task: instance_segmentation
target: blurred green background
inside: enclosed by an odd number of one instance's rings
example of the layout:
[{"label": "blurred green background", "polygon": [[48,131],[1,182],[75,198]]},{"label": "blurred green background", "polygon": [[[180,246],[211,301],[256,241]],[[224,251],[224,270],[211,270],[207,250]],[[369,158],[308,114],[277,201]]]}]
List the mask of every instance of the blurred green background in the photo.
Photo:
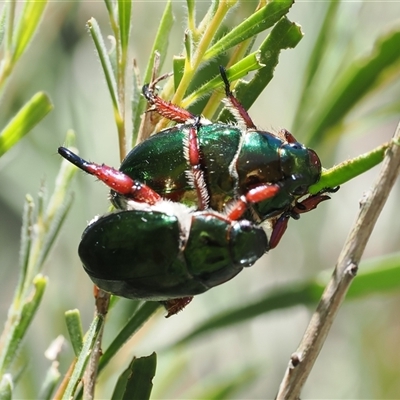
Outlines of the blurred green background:
[{"label": "blurred green background", "polygon": [[[268,291],[289,282],[301,282],[324,270],[331,271],[358,211],[360,199],[375,180],[380,166],[345,185],[317,210],[293,221],[278,248],[264,257],[253,267],[244,271],[233,280],[198,297],[181,314],[165,320],[161,312],[142,329],[107,368],[97,390],[99,398],[109,398],[116,379],[134,354],[141,356],[157,351],[158,366],[152,398],[200,398],[206,389],[233,377],[255,373],[255,378],[244,390],[229,397],[252,399],[274,397],[291,354],[296,349],[314,308],[300,306],[263,315],[242,324],[204,336],[182,347],[166,348],[209,317],[240,304],[255,301]],[[43,182],[51,189],[61,161],[57,151],[69,128],[76,130],[79,153],[87,159],[117,167],[119,163],[117,137],[110,99],[99,62],[85,25],[89,17],[95,17],[106,34],[108,27],[108,17],[103,2],[60,2],[49,2],[39,31],[27,52],[20,61],[8,85],[1,105],[0,126],[4,126],[20,106],[37,91],[46,90],[56,107],[31,133],[0,159],[0,284],[0,321],[5,320],[16,284],[21,218],[25,193],[35,195]],[[400,398],[400,320],[398,312],[400,293],[396,291],[347,302],[342,308],[303,392],[302,398],[334,399],[365,398]],[[63,312],[73,308],[80,309],[85,330],[93,317],[93,285],[82,269],[77,253],[80,236],[88,221],[108,208],[107,189],[86,174],[78,173],[72,188],[75,198],[71,211],[44,270],[50,281],[40,308],[23,346],[20,359],[28,364],[17,390],[18,398],[30,398],[38,391],[49,363],[43,352],[58,335],[67,336]],[[285,128],[290,129],[299,141],[305,140],[306,132],[292,131],[294,116],[299,100],[305,68],[327,7],[327,2],[299,2],[292,7],[288,17],[302,26],[305,36],[295,49],[283,52],[273,80],[250,110],[250,115],[259,127],[267,130]],[[321,61],[326,72],[320,76],[320,89],[314,94],[316,101],[329,91],[333,77],[346,66],[337,63],[345,57],[348,62],[370,53],[378,36],[400,24],[399,4],[394,2],[343,2],[339,7],[334,35],[329,42],[329,53]],[[391,138],[399,118],[400,81],[395,80],[376,96],[370,96],[346,118],[346,129],[339,140],[316,149],[326,168],[370,150]],[[132,10],[131,54],[141,70],[145,67],[164,6],[162,1],[133,1]],[[392,192],[366,249],[364,260],[400,250],[400,184]],[[173,1],[175,23],[169,46],[169,56],[181,53],[185,16],[184,2]],[[112,312],[106,326],[104,344],[108,344],[130,312],[130,301],[122,300]],[[247,1],[231,13],[232,20],[240,21],[257,2]],[[377,114],[370,118],[372,111],[386,104],[397,106],[397,117]],[[72,349],[66,345],[61,357],[60,369],[64,374],[73,356]],[[205,1],[197,4],[199,17],[210,4]],[[171,65],[167,58],[163,72],[169,72]]]}]

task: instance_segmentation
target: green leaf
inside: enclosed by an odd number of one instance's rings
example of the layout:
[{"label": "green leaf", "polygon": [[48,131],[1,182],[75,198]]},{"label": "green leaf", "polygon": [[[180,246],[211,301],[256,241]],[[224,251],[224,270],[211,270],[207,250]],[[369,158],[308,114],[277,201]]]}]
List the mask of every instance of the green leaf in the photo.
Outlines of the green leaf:
[{"label": "green leaf", "polygon": [[[297,24],[293,23],[284,16],[274,27],[270,33],[261,45],[258,51],[259,55],[258,61],[261,66],[257,71],[253,78],[250,82],[239,82],[235,89],[235,95],[247,111],[272,79],[276,67],[279,61],[279,56],[282,50],[295,47],[299,43],[303,36],[301,29]],[[239,63],[232,67],[233,71]]]},{"label": "green leaf", "polygon": [[[235,88],[235,95],[244,107],[245,109],[249,108],[264,89],[272,78],[275,69],[278,63],[280,52],[284,49],[295,47],[301,39],[303,35],[299,26],[293,23],[284,17],[276,24],[270,33],[260,46],[258,50],[248,55],[227,70],[227,75],[230,81],[234,81],[243,77],[249,72],[257,70],[256,74],[250,82],[246,82],[240,81]],[[182,102],[182,107],[187,107],[210,92],[222,87],[223,83],[220,75],[217,75],[185,98]],[[216,119],[224,122],[232,118],[228,111],[223,111]],[[213,116],[207,115],[205,116],[210,118]]]},{"label": "green leaf", "polygon": [[27,275],[29,262],[30,250],[31,252],[32,238],[33,215],[34,203],[32,197],[29,195],[27,195],[25,200],[23,216],[23,221],[21,231],[21,241],[19,259],[19,279],[14,298],[16,303],[20,303],[22,298],[24,286],[27,279]]},{"label": "green leaf", "polygon": [[312,147],[316,146],[319,142],[333,132],[333,127],[340,125],[347,113],[367,95],[385,84],[394,76],[398,76],[398,65],[400,65],[400,30],[385,35],[378,40],[371,54],[363,59],[354,61],[340,76],[333,85],[331,89],[319,104],[311,123],[307,129],[308,137],[307,143]]},{"label": "green leaf", "polygon": [[21,308],[13,315],[12,328],[6,338],[6,342],[3,346],[2,352],[0,355],[0,375],[1,375],[8,371],[12,364],[16,359],[16,355],[28,328],[39,306],[47,284],[47,278],[39,275],[34,278],[33,283],[34,287],[27,301],[25,300]]},{"label": "green leaf", "polygon": [[196,391],[195,395],[189,397],[192,398],[214,400],[222,400],[224,399],[229,400],[233,398],[239,398],[238,393],[242,392],[247,387],[259,376],[261,371],[257,368],[248,368],[245,370],[235,374],[227,379],[222,377],[213,377],[218,382],[207,388],[207,382],[197,386],[201,387],[201,391]]},{"label": "green leaf", "polygon": [[11,400],[12,398],[13,387],[12,376],[8,373],[1,376],[0,387],[0,400]]},{"label": "green leaf", "polygon": [[293,130],[295,133],[298,129],[297,127],[301,124],[306,114],[307,107],[309,100],[313,98],[310,94],[314,79],[321,65],[321,60],[323,59],[327,52],[329,40],[333,35],[334,26],[337,20],[337,14],[338,8],[341,2],[339,1],[332,1],[327,4],[328,8],[322,25],[313,48],[313,50],[309,58],[304,77],[303,90],[302,90],[297,110],[295,114],[295,119],[293,123]]},{"label": "green leaf", "polygon": [[88,28],[93,40],[100,59],[101,64],[105,75],[107,84],[111,98],[114,110],[119,110],[117,88],[116,80],[109,55],[106,47],[104,43],[100,28],[97,22],[93,17],[87,23]]},{"label": "green leaf", "polygon": [[129,41],[130,26],[131,10],[132,5],[130,0],[118,0],[118,8],[119,26],[119,30],[122,50],[124,53],[127,49]]},{"label": "green leaf", "polygon": [[0,137],[0,157],[6,152],[24,136],[48,114],[52,110],[53,106],[50,100],[46,94],[42,92],[39,92],[32,97],[19,111],[1,132]]},{"label": "green leaf", "polygon": [[38,398],[42,400],[51,400],[52,398],[52,394],[61,377],[61,374],[58,368],[58,362],[54,361],[51,365],[47,372],[40,391]]},{"label": "green leaf", "polygon": [[272,26],[283,16],[287,13],[294,2],[294,0],[273,0],[253,14],[243,22],[233,29],[226,35],[218,41],[210,48],[206,52],[202,60],[205,61],[215,57],[247,39],[267,29]]},{"label": "green leaf", "polygon": [[[236,308],[220,314],[213,317],[201,324],[190,333],[178,341],[174,346],[182,345],[206,333],[231,326],[235,324],[242,323],[248,320],[269,312],[285,308],[296,306],[300,304],[308,306],[318,302],[331,275],[331,271],[325,271],[318,276],[314,280],[300,284],[290,284],[274,290],[268,293],[257,301]],[[400,289],[400,252],[380,258],[364,262],[360,266],[358,274],[351,286],[348,293],[347,299],[352,299],[371,294],[384,293]]]},{"label": "green leaf", "polygon": [[146,400],[150,398],[153,385],[152,381],[155,375],[157,359],[156,353],[153,352],[150,356],[138,358],[134,357],[128,369],[123,372],[119,378],[111,400]]},{"label": "green leaf", "polygon": [[6,31],[6,19],[8,7],[5,5],[4,5],[1,10],[0,13],[0,46],[3,42]]},{"label": "green leaf", "polygon": [[82,327],[79,310],[75,309],[76,310],[70,310],[65,313],[67,328],[71,341],[74,350],[75,356],[78,356],[82,349],[83,343],[83,336]]},{"label": "green leaf", "polygon": [[185,64],[186,60],[185,57],[181,56],[182,57],[175,56],[173,60],[173,72],[174,86],[175,90],[179,85],[182,78]]},{"label": "green leaf", "polygon": [[[160,58],[160,68],[163,66],[167,52],[170,33],[173,25],[174,19],[172,12],[171,0],[168,0],[156,35],[144,76],[144,83],[149,83],[151,79],[151,76],[154,63],[155,52],[158,51]],[[135,107],[132,111],[133,127],[132,142],[132,146],[136,146],[142,115],[146,108],[147,102],[141,95],[138,102],[133,104]]]},{"label": "green leaf", "polygon": [[104,323],[104,318],[98,315],[94,319],[91,324],[90,328],[85,336],[85,340],[81,351],[71,375],[69,382],[62,398],[64,400],[69,400],[73,398],[74,394],[79,383],[83,375],[85,368],[90,356],[92,350],[96,341],[98,335]]},{"label": "green leaf", "polygon": [[315,282],[310,282],[303,284],[292,284],[275,290],[269,293],[264,297],[255,302],[233,309],[215,316],[201,324],[189,334],[177,342],[176,345],[181,345],[192,340],[197,337],[207,332],[214,331],[232,325],[246,321],[268,312],[294,306],[301,304],[307,305],[312,304],[318,300],[323,291],[323,285]]},{"label": "green leaf", "polygon": [[322,172],[321,179],[315,184],[309,188],[309,194],[315,194],[326,188],[334,188],[341,185],[365,172],[382,162],[386,151],[392,143],[388,143],[384,144],[369,152],[361,155],[353,159],[345,161],[329,169]]},{"label": "green leaf", "polygon": [[394,253],[362,262],[359,269],[359,273],[350,287],[347,295],[347,299],[355,299],[366,295],[390,293],[394,290],[399,290],[400,286],[400,253]]},{"label": "green leaf", "polygon": [[101,372],[111,359],[126,342],[161,306],[158,302],[145,302],[137,311],[122,329],[117,336],[104,353],[101,358],[99,363],[99,367],[98,371]]},{"label": "green leaf", "polygon": [[47,0],[35,1],[37,0],[27,0],[22,11],[18,24],[17,28],[16,33],[13,38],[13,45],[14,49],[12,58],[12,62],[15,63],[20,57],[26,49],[35,32],[47,4]]}]

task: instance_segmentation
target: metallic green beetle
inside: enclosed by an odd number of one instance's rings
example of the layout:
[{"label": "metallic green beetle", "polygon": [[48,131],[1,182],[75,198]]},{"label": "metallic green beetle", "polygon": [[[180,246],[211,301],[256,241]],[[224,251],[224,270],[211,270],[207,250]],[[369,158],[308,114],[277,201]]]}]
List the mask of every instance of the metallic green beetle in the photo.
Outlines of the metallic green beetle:
[{"label": "metallic green beetle", "polygon": [[[321,163],[315,152],[300,143],[285,129],[277,134],[258,130],[244,109],[232,94],[224,69],[220,69],[230,109],[237,119],[237,124],[213,123],[163,100],[154,93],[155,82],[144,86],[143,93],[155,112],[179,124],[151,137],[134,148],[123,161],[119,170],[84,160],[64,147],[59,148],[59,153],[82,170],[99,178],[111,188],[111,201],[118,211],[95,220],[84,231],[79,248],[79,255],[87,273],[99,288],[124,297],[161,301],[167,308],[168,316],[177,313],[196,295],[231,279],[245,267],[251,265],[266,252],[276,246],[286,229],[288,220],[313,209],[322,201],[330,198],[323,193],[307,197],[309,187],[320,179]],[[273,227],[269,240],[259,224],[267,218]]]}]

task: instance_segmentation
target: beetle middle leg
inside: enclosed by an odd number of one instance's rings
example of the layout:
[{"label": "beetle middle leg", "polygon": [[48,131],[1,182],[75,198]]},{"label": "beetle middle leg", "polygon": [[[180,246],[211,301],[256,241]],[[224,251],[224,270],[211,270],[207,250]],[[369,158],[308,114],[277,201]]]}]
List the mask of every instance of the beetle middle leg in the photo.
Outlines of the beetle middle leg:
[{"label": "beetle middle leg", "polygon": [[230,220],[236,220],[240,219],[248,208],[250,204],[257,203],[271,198],[275,196],[282,188],[277,184],[262,184],[251,189],[245,194],[239,197],[235,203],[230,209],[227,216]]}]

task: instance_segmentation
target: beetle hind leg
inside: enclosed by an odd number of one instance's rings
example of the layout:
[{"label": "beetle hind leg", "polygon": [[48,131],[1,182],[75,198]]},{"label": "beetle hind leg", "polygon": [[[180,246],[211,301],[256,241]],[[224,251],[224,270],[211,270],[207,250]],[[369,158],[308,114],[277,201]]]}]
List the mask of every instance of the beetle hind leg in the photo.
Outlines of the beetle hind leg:
[{"label": "beetle hind leg", "polygon": [[134,180],[123,172],[103,164],[102,165],[86,161],[68,149],[63,147],[60,147],[57,152],[64,158],[82,170],[91,175],[95,176],[117,193],[132,200],[153,205],[161,199],[161,196],[152,189],[146,185]]},{"label": "beetle hind leg", "polygon": [[184,297],[182,298],[172,299],[164,301],[159,302],[166,308],[167,312],[166,318],[168,318],[180,312],[181,311],[192,301],[193,297]]}]

